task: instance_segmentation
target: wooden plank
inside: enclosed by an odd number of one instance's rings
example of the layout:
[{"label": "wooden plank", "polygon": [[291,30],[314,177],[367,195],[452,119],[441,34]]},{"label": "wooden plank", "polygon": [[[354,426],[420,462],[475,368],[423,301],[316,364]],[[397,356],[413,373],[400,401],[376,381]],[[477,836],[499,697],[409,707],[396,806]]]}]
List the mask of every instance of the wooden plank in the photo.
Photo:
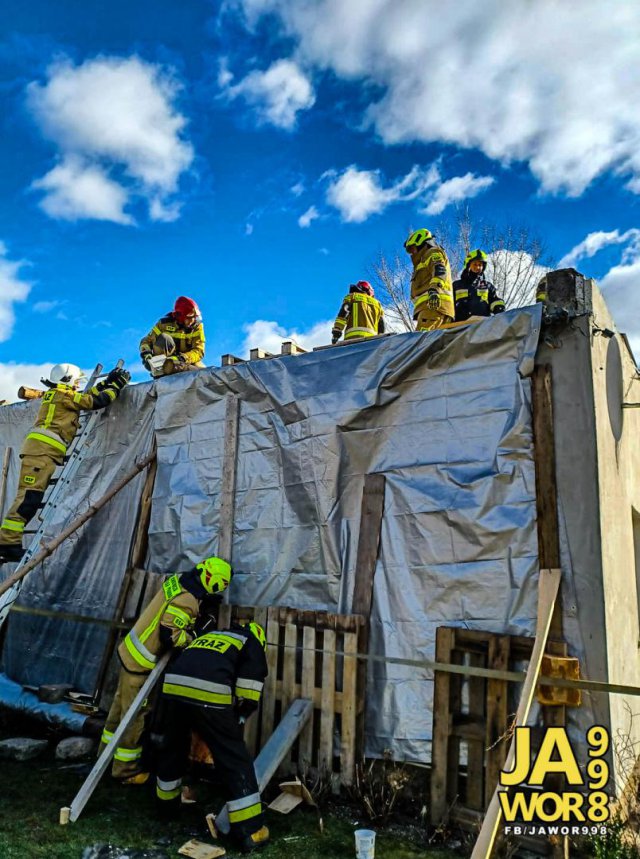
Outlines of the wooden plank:
[{"label": "wooden plank", "polygon": [[[437,670],[434,677],[434,694],[432,732],[431,775],[431,824],[438,825],[444,820],[447,810],[447,772],[449,740],[451,726],[450,703],[451,675]],[[441,627],[436,630],[436,644],[435,657],[438,662],[449,663],[454,643],[454,629]]]},{"label": "wooden plank", "polygon": [[335,653],[336,633],[326,629],[323,633],[322,674],[322,683],[320,729],[320,737],[318,753],[318,767],[321,773],[333,773],[333,755],[335,700],[335,674],[336,660]]},{"label": "wooden plank", "polygon": [[[260,792],[264,791],[284,757],[286,756],[305,725],[311,717],[313,707],[311,701],[300,699],[296,699],[264,746],[255,762],[255,772]],[[216,828],[224,834],[228,834],[230,827],[226,804],[215,820]]]},{"label": "wooden plank", "polygon": [[[468,680],[469,698],[469,719],[477,720],[481,733],[480,739],[468,739],[466,802],[469,807],[476,810],[484,810],[485,806],[483,789],[484,777],[485,738],[486,731],[485,718],[486,696],[484,679],[470,676]],[[469,654],[470,666],[486,667],[486,657],[481,654]]]},{"label": "wooden plank", "polygon": [[[535,692],[543,656],[561,580],[561,571],[557,569],[541,569],[540,574],[538,592],[538,611],[535,642],[530,663],[528,667],[516,716],[515,727],[526,725]],[[489,859],[492,853],[501,819],[502,811],[498,794],[508,788],[498,784],[493,795],[470,859]],[[512,740],[505,765],[505,771],[512,771],[515,758],[515,745]]]},{"label": "wooden plank", "polygon": [[262,747],[274,731],[276,694],[279,637],[280,627],[278,621],[278,612],[277,607],[269,607],[268,612],[268,618],[266,631],[267,645],[266,657],[269,672],[265,682],[262,709],[261,743]]},{"label": "wooden plank", "polygon": [[[296,679],[297,639],[298,627],[290,623],[285,625],[282,684],[281,703],[281,712],[285,714],[294,698],[294,691]],[[284,769],[291,765],[291,759],[288,753],[283,759],[281,765]]]},{"label": "wooden plank", "polygon": [[[507,745],[506,739],[502,739],[508,727],[508,685],[506,681],[487,679],[487,686],[486,745],[487,751],[487,760],[485,774],[484,797],[484,807],[488,806],[497,785],[500,772],[503,768],[506,759]],[[492,635],[489,640],[488,667],[497,670],[507,670],[509,662],[510,646],[510,637],[506,635]]]},{"label": "wooden plank", "polygon": [[110,764],[113,757],[123,735],[137,714],[143,703],[160,678],[172,654],[168,652],[161,657],[154,668],[150,673],[114,733],[112,738],[102,752],[70,806],[69,820],[73,823],[77,820],[96,787],[100,779]]},{"label": "wooden plank", "polygon": [[356,633],[344,633],[344,647],[342,697],[341,728],[341,783],[346,786],[351,786],[354,780],[356,757],[356,714],[357,692],[357,658],[358,638]]},{"label": "wooden plank", "polygon": [[[320,690],[315,690],[315,669],[317,655],[315,651],[316,635],[315,629],[310,626],[303,626],[303,633],[302,671],[300,697],[314,701],[314,707],[319,705],[315,703],[315,693],[321,694]],[[312,765],[313,719],[312,717],[304,728],[300,738],[299,749],[299,763],[301,771],[304,775]]]},{"label": "wooden plank", "polygon": [[294,697],[293,692],[296,680],[297,637],[298,628],[293,624],[290,623],[285,625],[285,632],[283,664],[282,703],[283,712],[288,709],[290,704]]},{"label": "wooden plank", "polygon": [[232,559],[232,550],[235,504],[235,497],[238,437],[240,408],[240,400],[238,396],[230,393],[226,395],[226,403],[222,476],[219,521],[218,546],[218,556],[231,563]]},{"label": "wooden plank", "polygon": [[380,533],[384,503],[385,479],[384,474],[366,474],[364,482],[361,509],[360,526],[356,562],[356,577],[352,605],[352,613],[364,615],[366,621],[370,616],[373,592],[373,583],[379,551]]},{"label": "wooden plank", "polygon": [[232,605],[228,604],[224,604],[224,603],[219,606],[218,615],[218,629],[227,629],[231,624]]},{"label": "wooden plank", "polygon": [[[539,566],[544,569],[560,568],[560,552],[557,513],[557,497],[552,393],[552,372],[549,364],[535,367],[532,377],[532,395],[534,456],[536,483],[537,523],[539,551]],[[562,639],[562,596],[559,592],[549,635],[553,638]]]},{"label": "wooden plank", "polygon": [[12,447],[6,447],[4,452],[0,480],[0,519],[4,514],[4,506],[6,498],[6,491],[7,487],[9,466],[12,453]]},{"label": "wooden plank", "polygon": [[[458,801],[459,793],[460,765],[460,754],[461,738],[451,729],[456,714],[460,714],[462,703],[462,688],[465,678],[461,675],[452,674],[450,682],[449,691],[449,735],[447,755],[446,795],[448,806]],[[463,665],[463,652],[456,649],[456,630],[453,629],[454,643],[449,662]]]}]

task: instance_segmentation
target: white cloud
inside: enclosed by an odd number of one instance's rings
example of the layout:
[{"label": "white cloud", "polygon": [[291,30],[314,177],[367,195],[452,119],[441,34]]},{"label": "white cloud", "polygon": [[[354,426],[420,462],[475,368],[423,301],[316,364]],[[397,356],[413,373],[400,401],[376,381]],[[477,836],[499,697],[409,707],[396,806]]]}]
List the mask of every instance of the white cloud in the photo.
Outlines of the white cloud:
[{"label": "white cloud", "polygon": [[246,236],[250,236],[253,234],[254,230],[254,225],[250,223],[246,223],[245,226],[245,234]]},{"label": "white cloud", "polygon": [[124,211],[129,199],[129,195],[123,186],[109,179],[105,172],[100,167],[82,163],[78,158],[69,157],[40,179],[32,183],[33,189],[46,191],[40,206],[52,218],[74,221],[81,219],[105,220],[123,224],[133,224],[133,218]]},{"label": "white cloud", "polygon": [[243,326],[245,337],[242,347],[242,354],[247,358],[251,348],[261,348],[273,354],[280,354],[282,343],[287,340],[292,340],[305,349],[309,351],[315,346],[328,345],[331,341],[331,330],[334,319],[318,322],[310,327],[300,331],[285,328],[274,321],[258,320]]},{"label": "white cloud", "polygon": [[343,221],[355,223],[363,222],[370,216],[381,212],[394,202],[413,200],[439,181],[439,173],[434,164],[426,170],[415,165],[407,175],[388,187],[383,187],[380,171],[366,170],[359,170],[355,165],[351,165],[340,176],[333,172],[324,175],[331,180],[326,193],[327,202],[339,211]]},{"label": "white cloud", "polygon": [[35,302],[32,308],[34,312],[43,314],[51,311],[55,309],[64,303],[56,299],[50,301],[41,301]]},{"label": "white cloud", "polygon": [[330,69],[343,79],[374,85],[383,94],[367,110],[367,117],[386,143],[437,142],[478,149],[499,162],[526,160],[544,190],[578,195],[598,176],[610,171],[628,178],[628,189],[640,194],[640,112],[629,107],[640,102],[640,39],[640,4],[631,2],[610,3],[604,15],[601,0],[559,3],[555,0],[509,3],[498,0],[447,4],[445,16],[438,0],[360,0],[351,4],[338,0],[293,3],[288,0],[242,0],[250,24],[265,14],[276,14],[285,33],[297,42],[295,58],[307,68]]},{"label": "white cloud", "polygon": [[12,261],[7,258],[8,251],[4,243],[0,241],[0,342],[7,341],[11,336],[15,320],[14,303],[25,302],[31,289],[31,284],[21,279],[18,271],[25,265],[25,261]]},{"label": "white cloud", "polygon": [[633,228],[621,233],[618,229],[608,232],[598,231],[588,234],[584,240],[575,246],[562,258],[558,264],[559,268],[574,266],[580,259],[592,257],[605,247],[614,244],[624,244],[634,240],[640,239],[640,230]]},{"label": "white cloud", "polygon": [[531,255],[525,250],[513,250],[501,249],[488,254],[487,269],[487,279],[494,284],[498,295],[504,300],[508,309],[535,303],[535,290],[540,278],[549,271],[548,267],[539,265]]},{"label": "white cloud", "polygon": [[628,246],[624,249],[620,263],[614,266],[599,281],[599,285],[619,330],[625,332],[629,339],[636,358],[636,363],[640,362],[640,229],[626,231],[633,234],[630,238]]},{"label": "white cloud", "polygon": [[470,172],[462,176],[454,177],[445,181],[439,185],[425,209],[425,213],[431,215],[438,215],[450,204],[474,197],[490,187],[496,181],[492,176],[479,177]]},{"label": "white cloud", "polygon": [[39,389],[43,388],[40,378],[47,377],[53,365],[49,363],[43,364],[24,364],[12,362],[8,363],[0,363],[0,398],[10,402],[18,401],[17,392],[20,386],[24,386]]},{"label": "white cloud", "polygon": [[130,225],[134,219],[124,210],[132,197],[140,196],[148,202],[151,220],[170,221],[179,216],[179,205],[170,199],[177,191],[180,177],[193,161],[193,147],[181,137],[187,121],[173,105],[180,87],[166,70],[134,57],[100,57],[76,66],[67,58],[49,67],[47,83],[32,82],[27,89],[28,104],[44,135],[59,147],[60,163],[32,186],[45,192],[41,207],[53,217],[67,219],[94,218]]},{"label": "white cloud", "polygon": [[291,191],[294,196],[298,197],[302,195],[305,191],[305,187],[302,182],[298,182],[291,187]]},{"label": "white cloud", "polygon": [[231,85],[228,76],[224,81],[222,88],[229,99],[241,97],[249,104],[254,107],[261,122],[270,124],[288,131],[295,129],[298,113],[312,107],[315,102],[315,94],[310,80],[295,62],[288,60],[277,60],[265,71],[252,71],[236,85]]},{"label": "white cloud", "polygon": [[298,219],[298,225],[302,228],[308,228],[311,224],[313,220],[319,218],[319,213],[316,207],[312,205],[312,206],[308,208],[306,212],[301,215]]}]

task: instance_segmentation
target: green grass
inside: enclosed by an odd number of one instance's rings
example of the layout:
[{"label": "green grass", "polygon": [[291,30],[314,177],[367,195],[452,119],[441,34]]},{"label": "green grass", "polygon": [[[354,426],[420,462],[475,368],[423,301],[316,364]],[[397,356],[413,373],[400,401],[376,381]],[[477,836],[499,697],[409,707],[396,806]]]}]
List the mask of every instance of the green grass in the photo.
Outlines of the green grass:
[{"label": "green grass", "polygon": [[[59,809],[70,804],[85,776],[69,769],[60,769],[53,761],[46,759],[27,763],[2,762],[0,797],[0,858],[5,859],[80,859],[85,847],[100,843],[126,848],[164,850],[168,856],[178,857],[177,849],[191,837],[211,842],[204,823],[205,812],[220,808],[220,800],[213,787],[203,785],[202,804],[187,807],[179,822],[163,822],[156,819],[151,785],[125,788],[115,784],[107,776],[101,782],[77,823],[59,826]],[[272,834],[272,843],[258,855],[269,859],[351,859],[355,856],[353,831],[360,827],[377,829],[376,856],[380,859],[454,859],[451,853],[427,850],[424,837],[418,828],[410,832],[385,831],[360,819],[348,807],[323,813],[324,833],[320,833],[314,809],[299,807],[286,816],[267,811],[267,822]],[[242,855],[223,840],[229,859]]]}]

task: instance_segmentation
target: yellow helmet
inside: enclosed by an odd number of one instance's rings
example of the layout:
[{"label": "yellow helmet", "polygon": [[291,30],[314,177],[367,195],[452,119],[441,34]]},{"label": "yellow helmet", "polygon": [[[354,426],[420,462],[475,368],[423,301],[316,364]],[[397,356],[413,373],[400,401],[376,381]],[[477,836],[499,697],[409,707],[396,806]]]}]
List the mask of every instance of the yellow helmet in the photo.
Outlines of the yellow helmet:
[{"label": "yellow helmet", "polygon": [[411,247],[419,248],[427,241],[433,237],[432,233],[427,228],[422,228],[411,233],[404,244],[405,249],[408,253]]},{"label": "yellow helmet", "polygon": [[265,632],[262,626],[255,622],[249,622],[247,623],[241,624],[248,629],[255,637],[259,642],[265,651],[267,645]]},{"label": "yellow helmet", "polygon": [[477,260],[482,262],[486,265],[488,258],[486,253],[480,249],[476,249],[468,253],[464,261],[464,267],[466,268],[472,261]]},{"label": "yellow helmet", "polygon": [[210,594],[220,593],[225,590],[229,586],[232,576],[232,570],[229,563],[220,558],[214,556],[205,559],[196,566],[200,574],[200,580],[205,590]]}]

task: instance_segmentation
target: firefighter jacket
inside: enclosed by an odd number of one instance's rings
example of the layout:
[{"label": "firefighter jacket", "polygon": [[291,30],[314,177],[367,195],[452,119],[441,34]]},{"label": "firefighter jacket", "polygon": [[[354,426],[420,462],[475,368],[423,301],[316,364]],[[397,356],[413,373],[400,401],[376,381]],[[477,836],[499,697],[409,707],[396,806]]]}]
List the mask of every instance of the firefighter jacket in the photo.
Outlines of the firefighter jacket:
[{"label": "firefighter jacket", "polygon": [[444,249],[429,239],[413,258],[414,269],[411,279],[411,297],[414,303],[414,319],[416,319],[420,311],[427,308],[430,293],[436,292],[440,300],[439,312],[443,315],[454,317],[454,305],[450,265]]},{"label": "firefighter jacket", "polygon": [[219,707],[230,706],[235,703],[245,716],[258,707],[268,670],[264,649],[257,639],[247,628],[234,624],[230,629],[215,631],[196,638],[175,660],[169,667],[163,683],[163,694],[190,704]]},{"label": "firefighter jacket", "polygon": [[484,279],[482,273],[474,273],[469,269],[465,267],[460,279],[455,281],[453,285],[455,304],[455,321],[465,321],[472,316],[488,317],[493,314],[502,313],[505,309],[505,303],[497,294],[493,284]]},{"label": "firefighter jacket", "polygon": [[173,575],[164,582],[159,592],[155,595],[118,648],[118,655],[124,668],[131,673],[147,673],[153,669],[160,655],[172,647],[183,648],[194,639],[193,629],[201,604],[207,594],[199,579],[197,569],[186,573]]},{"label": "firefighter jacket", "polygon": [[155,341],[160,334],[166,334],[172,337],[176,345],[176,353],[182,355],[186,364],[196,364],[203,360],[205,349],[205,339],[203,325],[199,324],[193,331],[187,331],[174,318],[173,313],[169,313],[157,322],[146,336],[140,342],[140,355],[152,354]]},{"label": "firefighter jacket", "polygon": [[342,305],[333,325],[332,334],[336,340],[344,330],[344,340],[357,337],[368,337],[385,333],[385,325],[382,304],[375,298],[366,294],[355,291],[351,291],[343,300]]},{"label": "firefighter jacket", "polygon": [[80,392],[65,384],[58,384],[44,394],[35,424],[26,437],[21,450],[21,456],[33,456],[42,455],[44,450],[60,465],[69,445],[75,436],[78,428],[80,410],[96,410],[106,407],[118,397],[120,390],[117,386],[108,384],[105,379],[88,391]]}]

